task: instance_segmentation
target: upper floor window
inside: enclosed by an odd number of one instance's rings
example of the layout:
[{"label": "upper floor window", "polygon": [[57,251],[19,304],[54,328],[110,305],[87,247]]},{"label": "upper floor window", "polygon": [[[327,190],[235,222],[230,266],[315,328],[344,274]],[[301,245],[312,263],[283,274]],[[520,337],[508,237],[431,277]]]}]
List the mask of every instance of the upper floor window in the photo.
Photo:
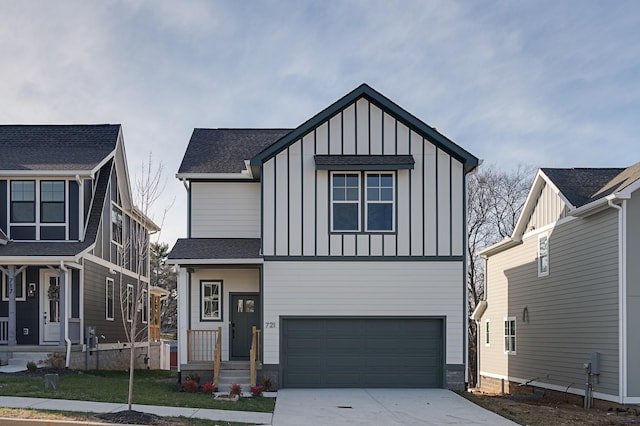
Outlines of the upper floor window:
[{"label": "upper floor window", "polygon": [[127,284],[126,291],[126,318],[128,322],[132,322],[133,321],[134,309],[134,286],[130,284]]},{"label": "upper floor window", "polygon": [[40,181],[40,206],[41,210],[40,215],[40,221],[46,223],[65,223],[65,181]]},{"label": "upper floor window", "polygon": [[112,205],[111,218],[111,240],[118,244],[123,244],[123,214],[121,209],[115,205]]},{"label": "upper floor window", "polygon": [[538,237],[538,277],[547,276],[549,273],[549,247],[548,234],[545,234]]},{"label": "upper floor window", "polygon": [[[332,173],[331,178],[331,231],[336,232],[360,232],[362,228],[361,222],[365,223],[364,228],[366,232],[390,232],[394,231],[395,205],[394,173],[373,173],[367,172],[365,173]],[[363,191],[365,203],[361,203]],[[360,190],[364,181],[364,191]]]},{"label": "upper floor window", "polygon": [[11,222],[18,223],[31,223],[35,222],[35,181],[11,181]]}]

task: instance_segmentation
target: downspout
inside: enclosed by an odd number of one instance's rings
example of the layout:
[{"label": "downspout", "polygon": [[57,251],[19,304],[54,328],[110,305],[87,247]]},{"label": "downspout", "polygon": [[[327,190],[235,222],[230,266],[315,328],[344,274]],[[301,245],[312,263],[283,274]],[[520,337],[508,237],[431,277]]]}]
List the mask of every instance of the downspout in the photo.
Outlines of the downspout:
[{"label": "downspout", "polygon": [[627,332],[626,307],[626,275],[625,271],[626,263],[626,246],[625,209],[621,206],[614,203],[610,198],[607,204],[618,211],[618,253],[619,297],[619,348],[620,352],[619,359],[619,402],[624,405],[625,401],[627,388],[627,344],[626,340]]},{"label": "downspout", "polygon": [[[68,336],[68,313],[65,308],[65,316],[63,324],[64,339],[66,343],[66,351],[65,368],[69,368],[70,363],[71,341]],[[66,274],[68,272],[68,268],[64,266],[64,263],[61,259],[60,264],[60,271]],[[71,287],[67,283],[67,281],[65,278],[65,286]],[[66,305],[66,300],[65,303]]]}]

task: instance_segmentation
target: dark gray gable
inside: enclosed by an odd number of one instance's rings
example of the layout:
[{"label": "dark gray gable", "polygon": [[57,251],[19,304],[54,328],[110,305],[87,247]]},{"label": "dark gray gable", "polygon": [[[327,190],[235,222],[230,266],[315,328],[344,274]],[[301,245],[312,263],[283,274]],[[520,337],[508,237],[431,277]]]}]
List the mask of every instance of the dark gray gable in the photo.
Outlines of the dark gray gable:
[{"label": "dark gray gable", "polygon": [[0,125],[0,170],[92,170],[115,150],[121,125],[106,125]]},{"label": "dark gray gable", "polygon": [[478,159],[446,137],[381,94],[366,84],[362,84],[358,87],[304,123],[252,158],[250,163],[255,177],[259,173],[259,169],[265,161],[271,158],[315,128],[356,101],[360,98],[366,99],[397,119],[447,153],[462,162],[467,173],[478,166]]},{"label": "dark gray gable", "polygon": [[204,129],[196,128],[193,132],[179,169],[178,174],[201,173],[239,173],[246,169],[244,161],[249,159],[291,131],[291,129]]},{"label": "dark gray gable", "polygon": [[203,259],[256,259],[261,257],[260,252],[261,244],[260,239],[244,238],[192,238],[188,239],[178,239],[168,256],[169,260],[175,259],[179,260],[190,259],[194,260]]},{"label": "dark gray gable", "polygon": [[570,168],[566,169],[554,168],[541,168],[543,172],[574,207],[579,207],[610,194],[612,192],[600,192],[601,189],[624,170],[620,168]]}]

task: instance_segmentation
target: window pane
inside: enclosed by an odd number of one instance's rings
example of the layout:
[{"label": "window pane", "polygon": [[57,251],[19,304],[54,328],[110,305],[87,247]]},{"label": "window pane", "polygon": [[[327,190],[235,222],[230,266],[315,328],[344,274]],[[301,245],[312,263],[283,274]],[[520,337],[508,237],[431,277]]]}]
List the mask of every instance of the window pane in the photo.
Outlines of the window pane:
[{"label": "window pane", "polygon": [[12,202],[11,211],[11,222],[35,222],[35,202]]},{"label": "window pane", "polygon": [[35,201],[35,181],[11,181],[11,201]]},{"label": "window pane", "polygon": [[393,201],[393,189],[391,188],[382,188],[380,191],[380,200],[383,201]]},{"label": "window pane", "polygon": [[355,174],[347,174],[346,177],[346,186],[349,187],[359,187],[359,175]]},{"label": "window pane", "polygon": [[379,186],[386,187],[392,187],[393,185],[393,175],[391,174],[384,174],[382,175],[381,176],[381,185]]},{"label": "window pane", "polygon": [[333,188],[333,200],[336,201],[342,201],[346,200],[346,190],[343,188]]},{"label": "window pane", "polygon": [[41,181],[41,200],[46,202],[47,201],[53,201],[64,202],[64,181]]},{"label": "window pane", "polygon": [[60,203],[56,202],[55,203],[51,202],[52,203],[42,203],[41,218],[41,222],[58,223],[64,222],[65,218],[65,214],[64,203]]},{"label": "window pane", "polygon": [[345,187],[345,182],[346,176],[343,174],[334,174],[333,177],[333,186],[336,187]]},{"label": "window pane", "polygon": [[237,304],[237,312],[240,313],[244,312],[244,299],[238,299]]},{"label": "window pane", "polygon": [[378,188],[374,188],[368,187],[367,190],[367,200],[370,201],[379,201],[380,199],[380,193]]},{"label": "window pane", "polygon": [[393,205],[390,203],[368,203],[367,220],[367,229],[373,231],[388,231],[393,230]]},{"label": "window pane", "polygon": [[346,193],[346,200],[353,201],[358,201],[359,199],[359,192],[358,188],[347,188]]},{"label": "window pane", "polygon": [[358,231],[358,203],[333,203],[333,230],[338,231]]},{"label": "window pane", "polygon": [[367,177],[367,186],[370,187],[378,187],[380,184],[380,175],[376,174],[368,174]]},{"label": "window pane", "polygon": [[246,312],[250,313],[254,313],[255,311],[255,301],[252,299],[247,299],[246,302]]}]

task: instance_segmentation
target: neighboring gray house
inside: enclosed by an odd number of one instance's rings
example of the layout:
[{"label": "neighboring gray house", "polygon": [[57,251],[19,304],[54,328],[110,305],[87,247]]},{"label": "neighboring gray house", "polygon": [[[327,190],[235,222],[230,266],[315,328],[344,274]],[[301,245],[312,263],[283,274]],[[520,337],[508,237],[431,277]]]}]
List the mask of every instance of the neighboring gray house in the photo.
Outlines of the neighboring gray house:
[{"label": "neighboring gray house", "polygon": [[[72,354],[85,349],[85,327],[95,327],[100,338],[100,349],[122,349],[122,342],[126,342],[122,322],[120,296],[120,271],[123,275],[123,286],[131,285],[141,272],[144,281],[148,282],[149,271],[147,254],[141,271],[137,270],[133,246],[127,243],[137,229],[147,233],[156,230],[156,226],[142,215],[132,204],[121,125],[1,125],[0,130],[0,354],[4,365],[15,353],[65,353],[69,365]],[[140,318],[146,328],[148,321],[148,311],[143,311]],[[75,358],[84,361],[84,353]]]},{"label": "neighboring gray house", "polygon": [[593,394],[596,398],[623,403],[640,403],[640,326],[640,242],[640,163],[625,169],[541,169],[537,175],[512,237],[482,251],[480,255],[486,258],[486,301],[480,303],[473,316],[479,323],[479,374],[481,388],[499,390],[503,379],[507,386],[527,382],[540,387],[584,395],[587,370],[584,365],[591,363]]},{"label": "neighboring gray house", "polygon": [[[463,388],[466,380],[465,191],[466,174],[478,167],[478,159],[367,85],[360,86],[295,129],[195,129],[177,175],[187,189],[188,235],[173,246],[168,262],[178,266],[179,318],[179,364],[184,377],[190,370],[213,370],[214,363],[248,359],[261,358],[261,376],[270,378],[281,387],[428,387]],[[252,326],[262,331],[252,346]]]}]

